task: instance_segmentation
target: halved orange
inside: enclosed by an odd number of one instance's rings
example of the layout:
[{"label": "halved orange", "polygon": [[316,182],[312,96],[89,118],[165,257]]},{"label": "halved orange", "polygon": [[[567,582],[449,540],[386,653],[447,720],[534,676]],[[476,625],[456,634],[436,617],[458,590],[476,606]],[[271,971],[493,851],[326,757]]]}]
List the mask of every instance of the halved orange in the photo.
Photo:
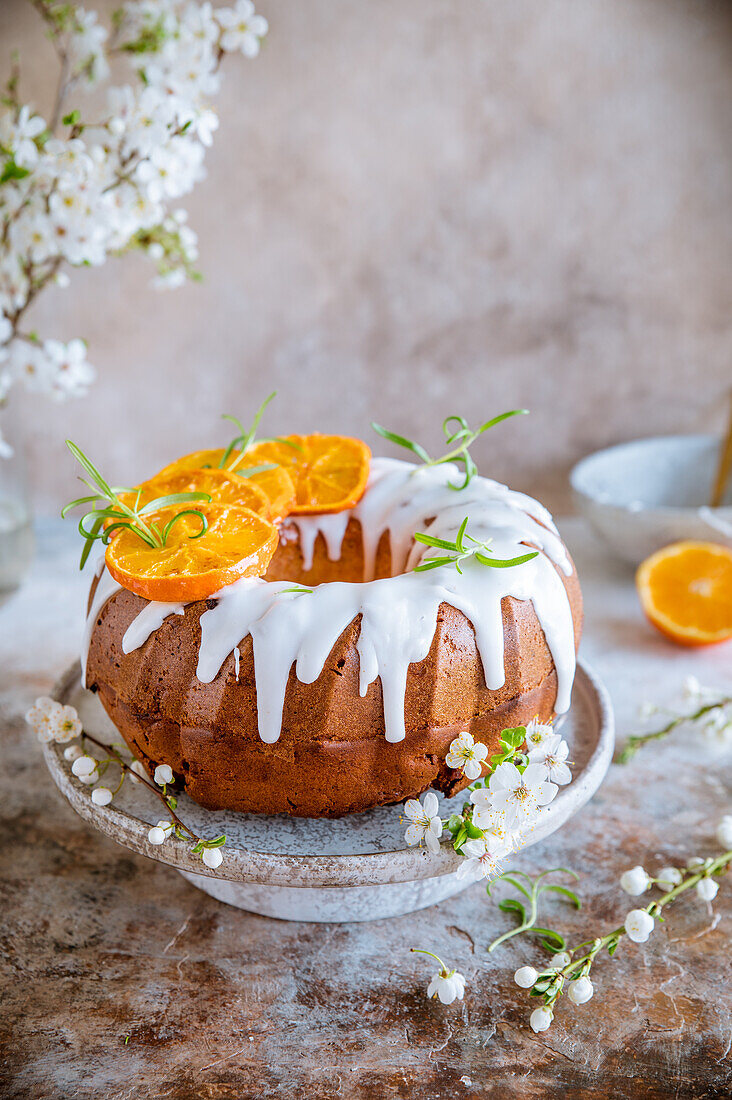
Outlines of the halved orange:
[{"label": "halved orange", "polygon": [[661,549],[643,562],[637,571],[636,582],[643,610],[651,622],[663,633],[678,644],[692,646],[710,645],[732,639],[732,549],[719,544],[696,541],[682,541]]},{"label": "halved orange", "polygon": [[[286,516],[295,500],[295,491],[294,482],[285,468],[276,465],[273,469],[263,470],[248,476],[237,475],[237,480],[260,489],[265,493],[270,502],[271,519],[275,520]],[[161,470],[152,480],[156,481],[200,469],[218,469],[225,452],[220,448],[198,451],[178,459]],[[243,469],[264,463],[250,461],[250,452],[242,459],[238,451],[233,451],[227,458],[225,472],[233,473],[235,469]]]},{"label": "halved orange", "polygon": [[348,437],[315,433],[307,436],[293,435],[277,440],[255,444],[246,452],[245,461],[252,464],[275,463],[287,469],[295,482],[296,500],[291,510],[295,514],[325,513],[337,512],[355,505],[365,491],[369,474],[371,451],[363,441]]},{"label": "halved orange", "polygon": [[[157,498],[178,493],[203,492],[209,495],[213,503],[230,504],[247,508],[267,519],[271,519],[271,506],[269,498],[262,488],[249,479],[241,478],[217,468],[202,468],[188,471],[178,471],[165,476],[158,476],[140,485],[139,508]],[[122,499],[128,504],[138,501],[137,492],[122,494]],[[191,507],[196,507],[198,502],[191,502]]]},{"label": "halved orange", "polygon": [[[208,527],[204,534],[196,538],[201,529],[201,520],[194,512],[183,516],[171,529],[164,546],[150,546],[131,530],[123,529],[108,543],[105,558],[108,571],[123,587],[149,600],[186,603],[204,599],[240,578],[264,575],[280,538],[275,526],[252,511],[238,506],[202,503],[190,506],[207,518]],[[172,505],[143,517],[148,526],[154,524],[160,532],[184,506]]]}]

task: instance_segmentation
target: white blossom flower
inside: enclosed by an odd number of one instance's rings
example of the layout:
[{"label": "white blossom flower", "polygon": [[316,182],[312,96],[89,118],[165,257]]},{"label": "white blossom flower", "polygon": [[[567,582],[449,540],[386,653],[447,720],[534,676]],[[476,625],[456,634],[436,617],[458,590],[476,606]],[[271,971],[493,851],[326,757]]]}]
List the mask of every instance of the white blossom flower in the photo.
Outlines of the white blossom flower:
[{"label": "white blossom flower", "polygon": [[39,157],[38,140],[46,129],[46,124],[42,117],[33,114],[29,106],[23,104],[15,117],[7,108],[0,113],[0,145],[11,155],[17,167],[31,169],[37,164]]},{"label": "white blossom flower", "polygon": [[502,847],[510,848],[510,843],[514,838],[506,826],[506,812],[492,809],[490,805],[484,803],[473,806],[472,823],[482,831],[488,850],[495,855]]},{"label": "white blossom flower", "polygon": [[491,809],[505,812],[507,829],[519,828],[533,821],[542,807],[552,801],[558,790],[556,785],[547,781],[547,769],[541,763],[530,763],[522,773],[512,762],[505,762],[497,767],[491,776],[488,790],[482,789],[472,792],[470,801],[480,809],[490,805]]},{"label": "white blossom flower", "polygon": [[35,730],[40,741],[47,743],[53,741],[64,743],[72,740],[80,735],[82,731],[82,724],[75,709],[70,706],[65,706],[48,697],[39,697],[26,714],[26,720]]},{"label": "white blossom flower", "polygon": [[654,918],[644,910],[640,909],[633,909],[627,915],[624,924],[625,931],[628,936],[633,942],[640,943],[646,942],[655,926]]},{"label": "white blossom flower", "polygon": [[672,889],[683,881],[683,873],[679,868],[668,866],[663,868],[657,873],[656,878],[657,885],[662,889],[668,891]]},{"label": "white blossom flower", "polygon": [[562,969],[569,964],[571,960],[570,955],[566,952],[562,951],[553,955],[550,960],[550,966],[557,969]]},{"label": "white blossom flower", "polygon": [[86,359],[86,345],[81,339],[73,339],[67,344],[54,340],[46,340],[43,345],[43,351],[51,364],[53,372],[52,395],[59,401],[71,396],[82,396],[94,380],[96,372]]},{"label": "white blossom flower", "polygon": [[448,1005],[452,1003],[457,999],[462,1000],[464,995],[465,983],[464,975],[455,970],[447,971],[443,968],[432,977],[427,989],[427,996],[431,998],[438,997],[441,1003]]},{"label": "white blossom flower", "polygon": [[651,884],[650,877],[640,864],[630,870],[626,871],[621,875],[620,882],[621,888],[628,894],[632,896],[637,896],[645,892]]},{"label": "white blossom flower", "polygon": [[447,766],[453,769],[462,770],[467,779],[474,781],[481,775],[483,763],[487,755],[488,749],[483,743],[475,744],[473,737],[468,731],[463,731],[451,743],[446,758]]},{"label": "white blossom flower", "polygon": [[718,891],[719,887],[718,883],[710,877],[704,877],[696,884],[696,894],[704,901],[709,902],[714,899]]},{"label": "white blossom flower", "polygon": [[439,851],[439,839],[442,834],[443,826],[439,814],[439,804],[436,796],[433,792],[429,792],[425,795],[422,803],[417,799],[408,799],[404,806],[404,813],[411,822],[405,832],[405,841],[409,845],[421,844],[423,840],[430,852],[435,853]]},{"label": "white blossom flower", "polygon": [[553,1013],[546,1007],[542,1006],[533,1010],[530,1016],[530,1026],[535,1033],[539,1033],[548,1030],[553,1019]]},{"label": "white blossom flower", "polygon": [[96,772],[97,768],[97,761],[91,756],[84,754],[73,762],[71,770],[74,775],[79,779],[90,776]]},{"label": "white blossom flower", "polygon": [[732,716],[724,708],[720,707],[709,712],[702,725],[702,732],[706,739],[711,741],[721,748],[725,748],[732,744]]},{"label": "white blossom flower", "polygon": [[528,755],[530,761],[543,763],[547,771],[549,779],[556,784],[563,785],[571,782],[572,774],[566,762],[569,749],[567,744],[557,732],[544,738],[541,743],[530,749]]},{"label": "white blossom flower", "polygon": [[538,979],[538,973],[534,967],[526,965],[517,969],[514,975],[514,981],[520,988],[527,989],[532,988]]},{"label": "white blossom flower", "polygon": [[583,976],[570,982],[568,986],[568,996],[571,1002],[576,1005],[581,1005],[589,1001],[592,997],[594,993],[594,988],[589,976]]},{"label": "white blossom flower", "polygon": [[98,16],[96,12],[77,7],[74,11],[74,17],[68,45],[69,59],[75,71],[82,72],[90,84],[106,79],[109,74],[109,66],[104,51],[104,45],[108,35],[106,28],[98,22]]},{"label": "white blossom flower", "polygon": [[92,802],[96,805],[102,807],[108,805],[113,800],[113,792],[105,786],[98,786],[92,791],[91,796]]},{"label": "white blossom flower", "polygon": [[462,861],[457,871],[457,878],[472,877],[494,877],[498,870],[496,861],[492,852],[485,840],[476,838],[465,842],[462,847],[462,851],[465,857]]},{"label": "white blossom flower", "polygon": [[173,772],[170,766],[166,764],[160,764],[155,769],[154,776],[154,780],[157,785],[162,786],[173,782]]},{"label": "white blossom flower", "polygon": [[211,869],[215,869],[219,867],[223,860],[223,855],[220,848],[204,848],[201,855],[202,860],[205,865]]},{"label": "white blossom flower", "polygon": [[732,815],[724,815],[717,826],[716,833],[716,837],[720,845],[727,850],[732,849]]},{"label": "white blossom flower", "polygon": [[555,730],[551,723],[541,723],[538,718],[533,718],[526,726],[526,742],[529,753],[533,749],[540,747],[547,739],[555,735]]},{"label": "white blossom flower", "polygon": [[259,53],[261,39],[265,36],[268,30],[267,20],[260,15],[255,14],[254,4],[249,0],[237,0],[233,8],[223,8],[216,11],[216,17],[223,30],[221,37],[221,47],[227,51],[240,50],[246,57],[253,58]]}]

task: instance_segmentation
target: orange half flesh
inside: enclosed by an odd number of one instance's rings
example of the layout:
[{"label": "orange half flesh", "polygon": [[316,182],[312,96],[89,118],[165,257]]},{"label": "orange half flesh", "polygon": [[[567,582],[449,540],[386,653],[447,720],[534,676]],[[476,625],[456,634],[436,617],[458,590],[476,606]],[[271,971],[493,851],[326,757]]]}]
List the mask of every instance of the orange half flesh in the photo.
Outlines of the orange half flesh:
[{"label": "orange half flesh", "polygon": [[711,645],[732,639],[732,550],[719,544],[684,540],[664,548],[645,560],[637,571],[636,584],[644,612],[653,625],[676,643],[687,646]]},{"label": "orange half flesh", "polygon": [[278,440],[256,444],[246,453],[246,461],[254,464],[275,463],[287,469],[295,484],[296,499],[291,511],[296,514],[327,513],[342,511],[355,505],[364,493],[369,475],[371,451],[363,441],[348,437],[315,433],[307,436],[293,435]]},{"label": "orange half flesh", "polygon": [[[271,516],[270,499],[262,488],[249,479],[242,478],[215,468],[203,468],[175,472],[164,476],[160,475],[140,485],[139,508],[157,498],[174,494],[193,492],[204,492],[211,496],[212,503],[229,504],[247,508],[267,519]],[[127,504],[137,501],[137,492],[122,495]],[[197,502],[191,502],[191,507],[197,507]]]},{"label": "orange half flesh", "polygon": [[[262,490],[269,500],[272,520],[281,519],[288,514],[295,499],[295,489],[293,481],[287,470],[279,465],[272,469],[259,471],[249,476],[233,475],[244,483]],[[175,461],[159,472],[152,480],[156,482],[203,468],[218,469],[225,451],[220,448],[194,452]],[[227,459],[225,472],[233,473],[234,468],[244,470],[249,467],[264,463],[251,461],[249,451],[244,459],[240,458],[239,452],[233,451]]]},{"label": "orange half flesh", "polygon": [[[278,543],[278,531],[272,524],[248,509],[228,505],[203,503],[192,506],[207,518],[208,526],[204,534],[197,538],[202,523],[196,514],[185,514],[172,528],[163,547],[148,545],[132,531],[123,528],[107,545],[105,558],[108,571],[121,586],[149,600],[186,603],[207,598],[238,579],[264,575]],[[144,517],[144,522],[161,530],[183,507],[179,505],[165,508]]]}]

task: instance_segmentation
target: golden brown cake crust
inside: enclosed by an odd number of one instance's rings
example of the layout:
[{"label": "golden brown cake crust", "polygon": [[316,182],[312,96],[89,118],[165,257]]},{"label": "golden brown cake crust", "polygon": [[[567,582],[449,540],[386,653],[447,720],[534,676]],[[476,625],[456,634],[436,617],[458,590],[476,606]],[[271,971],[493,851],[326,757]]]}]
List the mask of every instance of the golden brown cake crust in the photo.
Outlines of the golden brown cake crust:
[{"label": "golden brown cake crust", "polygon": [[[459,611],[444,602],[439,609],[437,627],[428,657],[409,667],[405,701],[406,739],[394,745],[386,741],[379,679],[360,697],[359,660],[355,647],[361,619],[354,620],[336,641],[318,679],[310,685],[299,682],[292,668],[287,685],[280,740],[270,745],[259,738],[251,637],[241,640],[238,678],[232,653],[211,683],[203,684],[196,678],[201,616],[213,600],[187,605],[183,616],[171,616],[139,649],[124,655],[121,638],[146,601],[121,589],[102,608],[93,627],[87,665],[87,686],[96,692],[129,746],[152,774],[157,763],[168,763],[188,795],[207,808],[313,817],[338,816],[417,796],[431,787],[452,795],[469,783],[444,763],[449,744],[459,731],[466,728],[493,753],[504,728],[552,717],[558,678],[532,603],[503,598],[506,681],[500,690],[487,690],[471,622]],[[348,524],[340,561],[329,562],[322,536],[317,536],[312,569],[305,573],[298,543],[287,529],[266,577],[307,584],[360,578],[362,565],[361,534],[356,520]],[[568,592],[578,645],[582,621],[582,599],[575,570],[568,578],[560,574]],[[389,547],[386,535],[378,547],[377,576],[389,575]]]}]

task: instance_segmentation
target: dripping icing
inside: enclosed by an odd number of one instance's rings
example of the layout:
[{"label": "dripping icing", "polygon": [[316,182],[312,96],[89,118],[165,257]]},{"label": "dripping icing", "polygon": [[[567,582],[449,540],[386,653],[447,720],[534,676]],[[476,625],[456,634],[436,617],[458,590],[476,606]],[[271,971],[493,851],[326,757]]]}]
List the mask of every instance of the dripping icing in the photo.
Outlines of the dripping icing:
[{"label": "dripping icing", "polygon": [[[505,680],[501,599],[532,600],[559,678],[556,713],[568,710],[575,668],[574,629],[568,596],[555,567],[570,576],[572,567],[549,513],[533,499],[488,479],[475,477],[460,493],[448,487],[460,475],[454,466],[418,467],[396,460],[376,458],[365,495],[352,510],[328,515],[288,517],[287,525],[298,529],[305,571],[311,567],[317,535],[322,534],[330,560],[338,560],[349,518],[360,521],[364,550],[364,584],[333,582],[317,586],[311,593],[293,592],[291,581],[268,582],[258,578],[240,580],[216,594],[217,605],[200,615],[201,638],[196,674],[200,682],[212,682],[227,658],[248,634],[252,638],[260,738],[270,744],[279,738],[287,683],[292,665],[300,682],[311,683],[318,678],[337,638],[358,615],[362,616],[357,648],[360,665],[360,691],[363,696],[378,677],[381,681],[387,741],[398,742],[405,737],[404,701],[409,664],[423,660],[430,650],[442,601],[462,611],[473,625],[488,689],[499,689]],[[414,531],[427,529],[438,538],[454,539],[465,514],[470,515],[469,532],[481,540],[491,539],[491,549],[500,559],[517,555],[527,542],[541,549],[538,558],[509,569],[490,569],[470,559],[460,575],[452,565],[417,573],[412,570],[430,550],[413,540]],[[170,614],[183,614],[182,605],[148,603],[128,629],[122,642],[125,653],[143,644]],[[384,530],[389,532],[393,576],[373,581],[377,547]],[[86,649],[98,611],[117,587],[104,572],[87,622]]]}]

